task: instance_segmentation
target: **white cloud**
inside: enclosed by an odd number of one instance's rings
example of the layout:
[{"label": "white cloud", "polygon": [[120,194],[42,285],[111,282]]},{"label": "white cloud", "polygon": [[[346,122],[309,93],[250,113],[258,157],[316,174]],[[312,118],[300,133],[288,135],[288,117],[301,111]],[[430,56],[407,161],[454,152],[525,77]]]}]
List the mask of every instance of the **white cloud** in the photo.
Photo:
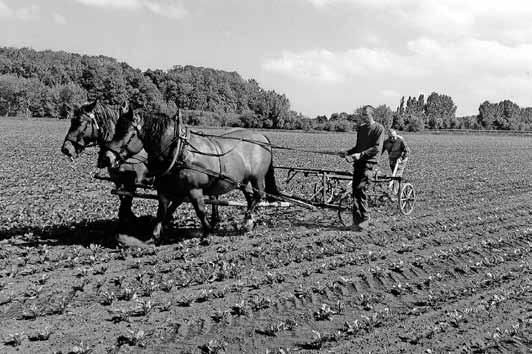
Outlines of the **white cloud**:
[{"label": "white cloud", "polygon": [[132,9],[140,9],[142,1],[140,0],[75,0],[88,6],[109,7],[119,8]]},{"label": "white cloud", "polygon": [[4,2],[0,0],[0,17],[8,17],[12,15],[12,11]]},{"label": "white cloud", "polygon": [[319,9],[340,9],[347,12],[351,8],[355,14],[360,9],[395,23],[399,23],[401,27],[410,29],[414,37],[421,35],[429,35],[441,38],[473,37],[480,39],[494,39],[514,43],[521,43],[532,42],[532,30],[530,26],[532,22],[532,1],[526,0],[480,0],[476,1],[450,0],[305,0]]},{"label": "white cloud", "polygon": [[52,15],[53,20],[58,24],[65,25],[63,24],[67,24],[67,22],[66,18],[62,15],[58,13],[54,12]]},{"label": "white cloud", "polygon": [[180,19],[186,16],[187,12],[183,4],[179,2],[171,1],[144,1],[143,3],[146,8],[153,13],[171,18]]},{"label": "white cloud", "polygon": [[28,7],[18,8],[20,9],[15,10],[15,17],[20,20],[26,21],[30,21],[38,19],[40,15],[40,6],[34,4]]},{"label": "white cloud", "polygon": [[323,49],[306,51],[299,53],[284,51],[279,58],[270,59],[263,62],[263,69],[284,74],[292,77],[314,81],[337,82],[348,81],[355,77],[362,78],[393,75],[403,77],[419,76],[424,74],[424,68],[414,65],[410,62],[411,58],[397,54],[385,49],[375,49],[362,47],[339,52],[334,52]]},{"label": "white cloud", "polygon": [[75,0],[88,6],[107,7],[129,10],[146,10],[154,14],[176,19],[180,19],[186,16],[187,12],[183,4],[180,0]]},{"label": "white cloud", "polygon": [[2,0],[0,0],[0,17],[11,17],[19,20],[26,21],[30,21],[38,19],[40,16],[40,7],[34,4],[27,7],[23,7],[16,9],[12,9],[5,4]]},{"label": "white cloud", "polygon": [[373,95],[381,97],[389,102],[403,95],[424,93],[429,94],[432,90],[451,95],[459,106],[459,113],[474,113],[481,102],[487,99],[492,100],[515,99],[519,102],[530,102],[529,96],[532,89],[532,44],[506,45],[496,41],[488,41],[469,38],[456,41],[437,40],[433,38],[423,37],[407,42],[408,50],[404,53],[394,52],[388,49],[360,47],[343,51],[332,51],[321,49],[298,52],[284,51],[278,57],[263,61],[263,69],[289,77],[304,81],[317,87],[321,84],[329,82],[351,90],[373,90]]},{"label": "white cloud", "polygon": [[505,45],[495,41],[487,41],[472,39],[466,39],[458,41],[442,41],[423,37],[406,43],[410,52],[403,54],[399,54],[383,48],[369,48],[363,47],[342,51],[334,52],[323,49],[306,51],[298,53],[287,51],[283,52],[280,57],[267,60],[263,63],[263,69],[283,73],[290,76],[320,81],[341,81],[354,77],[384,77],[407,78],[454,75],[459,76],[471,76],[484,75],[499,76],[503,75],[518,76],[532,71],[532,44],[524,44],[512,46]]}]

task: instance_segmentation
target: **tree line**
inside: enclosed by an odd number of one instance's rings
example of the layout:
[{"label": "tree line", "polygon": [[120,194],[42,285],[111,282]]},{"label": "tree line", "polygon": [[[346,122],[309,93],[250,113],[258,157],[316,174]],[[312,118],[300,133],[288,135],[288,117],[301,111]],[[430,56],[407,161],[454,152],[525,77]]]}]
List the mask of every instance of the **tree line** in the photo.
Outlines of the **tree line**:
[{"label": "tree line", "polygon": [[[433,92],[425,99],[424,93],[418,96],[402,97],[397,108],[393,110],[387,105],[377,106],[375,110],[375,120],[382,124],[386,128],[392,128],[404,131],[420,131],[426,129],[461,129],[484,130],[532,130],[532,107],[521,108],[515,103],[509,100],[505,100],[498,103],[483,102],[479,107],[479,115],[456,117],[457,108],[450,96]],[[361,110],[361,106],[352,113],[333,113],[330,117],[324,116],[318,116],[313,122],[313,129],[335,131],[350,131],[355,129]]]},{"label": "tree line", "polygon": [[[38,51],[28,48],[21,49],[0,47],[0,115],[69,118],[76,106],[97,98],[104,103],[119,104],[127,99],[137,107],[172,114],[180,107],[188,124],[218,126],[238,126],[256,128],[350,131],[356,129],[360,108],[356,109],[351,113],[336,113],[311,119],[290,109],[290,103],[287,97],[272,90],[265,90],[253,79],[245,80],[238,73],[193,66],[175,66],[168,70],[151,70],[141,71],[110,57],[81,55],[59,51]],[[392,127],[399,130],[416,131],[427,129],[471,129],[532,130],[532,108],[522,108],[508,100],[497,103],[482,102],[477,116],[456,117],[456,106],[450,96],[434,92],[425,99],[424,94],[401,99],[397,108],[393,110],[387,105],[376,106],[376,120],[388,128]]]},{"label": "tree line", "polygon": [[[77,105],[97,98],[106,104],[119,104],[127,99],[137,107],[171,114],[179,108],[188,112],[193,122],[200,124],[213,119],[221,120],[218,124],[261,126],[272,128],[283,128],[292,127],[294,121],[300,118],[299,114],[290,110],[290,103],[287,97],[272,90],[263,90],[255,80],[245,80],[237,73],[192,66],[175,66],[169,70],[148,70],[143,72],[109,57],[81,55],[57,51],[37,51],[27,48],[0,48],[0,115],[68,118]],[[203,117],[196,112],[211,112]]]}]

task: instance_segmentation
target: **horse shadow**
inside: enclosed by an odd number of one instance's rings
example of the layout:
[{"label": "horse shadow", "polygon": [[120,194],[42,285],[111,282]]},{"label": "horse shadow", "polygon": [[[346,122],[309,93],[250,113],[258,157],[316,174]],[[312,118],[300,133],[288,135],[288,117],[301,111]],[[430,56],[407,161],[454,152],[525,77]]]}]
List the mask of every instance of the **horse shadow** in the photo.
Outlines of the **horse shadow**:
[{"label": "horse shadow", "polygon": [[0,230],[0,240],[5,240],[12,239],[17,245],[26,246],[35,246],[44,244],[51,245],[82,245],[87,246],[91,244],[97,244],[107,247],[113,247],[113,241],[111,236],[116,229],[116,221],[108,219],[103,219],[99,220],[82,220],[78,222],[43,226],[18,226],[7,229]]},{"label": "horse shadow", "polygon": [[[83,220],[77,222],[43,226],[18,226],[7,229],[0,230],[0,240],[11,240],[15,245],[33,247],[41,245],[60,246],[80,245],[87,247],[92,244],[96,244],[106,248],[117,248],[116,234],[121,233],[145,241],[149,240],[155,221],[153,216],[142,216],[126,226],[119,226],[117,219]],[[180,225],[176,223],[169,223],[163,233],[162,244],[172,244],[191,239],[200,239],[202,235],[201,229],[194,225]],[[220,237],[227,237],[241,235],[245,232],[227,223],[223,223],[213,231],[213,235]]]}]

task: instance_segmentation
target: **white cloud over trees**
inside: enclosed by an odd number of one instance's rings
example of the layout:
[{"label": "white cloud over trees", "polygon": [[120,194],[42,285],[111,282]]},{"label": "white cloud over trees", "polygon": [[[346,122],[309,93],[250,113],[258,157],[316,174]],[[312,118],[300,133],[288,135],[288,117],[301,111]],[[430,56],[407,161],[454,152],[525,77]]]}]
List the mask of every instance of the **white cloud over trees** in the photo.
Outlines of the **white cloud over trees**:
[{"label": "white cloud over trees", "polygon": [[117,9],[134,10],[146,10],[154,14],[175,19],[180,19],[187,15],[187,11],[181,1],[177,0],[74,0],[87,6],[108,7]]},{"label": "white cloud over trees", "polygon": [[[514,99],[526,98],[532,90],[532,15],[532,1],[510,0],[503,2],[496,0],[473,1],[441,0],[304,0],[315,6],[316,10],[334,13],[345,12],[378,18],[379,20],[369,24],[368,33],[378,33],[382,40],[371,44],[356,42],[344,49],[321,47],[295,51],[287,48],[276,56],[270,56],[263,61],[262,65],[265,70],[317,85],[328,82],[354,87],[370,80],[375,93],[390,98],[393,92],[398,92],[402,95],[416,94],[417,92],[435,90],[448,93],[457,99],[463,112],[472,113],[484,99],[500,99],[502,95]],[[402,31],[402,38],[395,32],[399,26]],[[394,24],[389,30],[386,24]]]}]

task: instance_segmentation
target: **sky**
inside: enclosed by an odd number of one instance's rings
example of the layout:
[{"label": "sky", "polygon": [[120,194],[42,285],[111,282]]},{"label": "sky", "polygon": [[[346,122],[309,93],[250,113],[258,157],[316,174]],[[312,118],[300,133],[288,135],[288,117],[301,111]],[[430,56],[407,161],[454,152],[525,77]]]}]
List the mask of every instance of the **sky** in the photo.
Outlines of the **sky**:
[{"label": "sky", "polygon": [[532,106],[532,0],[219,0],[0,0],[0,46],[31,47],[38,50],[49,49],[85,54],[110,56],[141,69],[168,69],[175,65],[193,65],[238,72],[246,79],[254,78],[265,88],[286,94],[291,103],[291,108],[310,117],[337,112],[351,112],[365,104],[377,105],[386,104],[395,110],[402,96],[417,96],[422,93],[427,97],[433,91],[451,96],[458,108],[457,116],[477,114],[479,104],[486,100],[493,102],[510,99],[521,106]]}]

